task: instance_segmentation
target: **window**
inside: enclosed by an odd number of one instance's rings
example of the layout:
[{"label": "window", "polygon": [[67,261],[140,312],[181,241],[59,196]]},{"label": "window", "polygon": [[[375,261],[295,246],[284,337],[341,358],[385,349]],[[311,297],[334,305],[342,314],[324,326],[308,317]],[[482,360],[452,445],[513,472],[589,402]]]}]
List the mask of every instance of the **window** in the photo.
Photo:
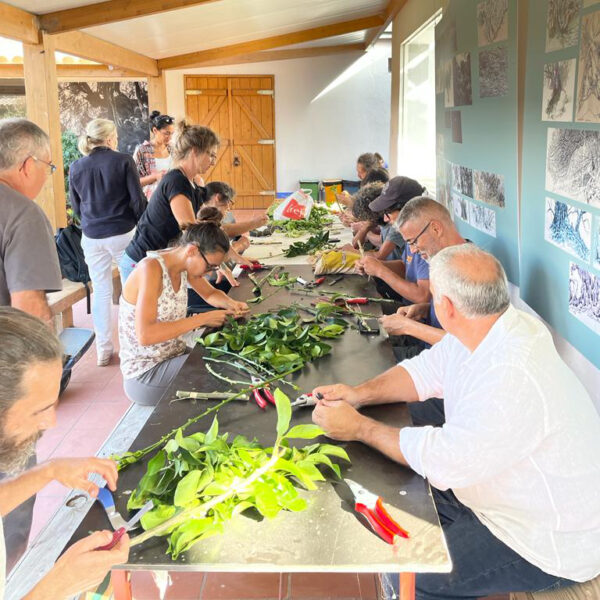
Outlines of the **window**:
[{"label": "window", "polygon": [[442,17],[438,14],[424,25],[401,45],[401,81],[400,124],[398,173],[414,178],[424,185],[431,194],[435,194],[436,168],[436,157],[435,146],[436,142],[435,75],[435,26]]}]

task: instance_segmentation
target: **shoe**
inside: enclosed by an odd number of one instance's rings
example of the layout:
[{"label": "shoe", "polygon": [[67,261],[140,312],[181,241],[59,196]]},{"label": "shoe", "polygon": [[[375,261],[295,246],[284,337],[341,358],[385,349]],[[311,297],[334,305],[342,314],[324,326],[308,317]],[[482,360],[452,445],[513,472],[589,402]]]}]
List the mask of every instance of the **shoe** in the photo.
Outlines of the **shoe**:
[{"label": "shoe", "polygon": [[97,366],[102,367],[109,365],[110,362],[112,357],[113,353],[112,351],[105,351],[98,355],[97,362]]}]

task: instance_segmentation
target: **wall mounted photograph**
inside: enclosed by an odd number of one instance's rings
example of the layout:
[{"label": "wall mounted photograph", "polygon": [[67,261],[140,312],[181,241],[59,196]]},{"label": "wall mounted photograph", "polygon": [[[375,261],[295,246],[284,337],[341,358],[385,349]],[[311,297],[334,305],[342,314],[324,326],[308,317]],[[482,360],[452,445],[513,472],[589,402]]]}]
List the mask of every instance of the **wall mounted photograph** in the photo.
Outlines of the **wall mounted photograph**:
[{"label": "wall mounted photograph", "polygon": [[452,135],[452,142],[457,143],[462,143],[463,139],[462,134],[462,126],[461,111],[451,111]]},{"label": "wall mounted photograph", "polygon": [[501,175],[484,171],[475,170],[473,174],[475,199],[484,203],[504,208],[505,204],[505,194],[504,177]]},{"label": "wall mounted photograph", "polygon": [[452,197],[453,211],[455,216],[461,219],[466,222],[468,222],[468,213],[467,200],[459,194],[455,193],[452,193]]},{"label": "wall mounted photograph", "polygon": [[455,56],[452,62],[452,76],[453,98],[453,106],[457,106],[472,105],[471,61],[469,51]]},{"label": "wall mounted photograph", "polygon": [[442,86],[444,97],[444,106],[451,109],[454,105],[453,71],[453,60],[448,60],[443,63],[441,68],[442,78]]},{"label": "wall mounted photograph", "polygon": [[136,146],[149,137],[148,120],[148,100],[147,83],[142,81],[100,82],[59,82],[58,86],[60,117],[62,129],[80,135],[84,130],[87,123],[95,118],[103,118],[111,120],[116,124],[119,141],[118,149],[122,152],[132,154]]},{"label": "wall mounted photograph", "polygon": [[469,216],[468,220],[470,225],[488,235],[496,237],[496,215],[494,210],[490,208],[477,204],[474,202],[468,202],[468,210]]},{"label": "wall mounted photograph", "polygon": [[600,10],[582,17],[577,94],[577,106],[576,121],[600,123]]},{"label": "wall mounted photograph", "polygon": [[477,18],[478,46],[484,46],[497,42],[506,40],[508,36],[508,0],[488,0],[477,5]]},{"label": "wall mounted photograph", "polygon": [[572,121],[573,116],[575,81],[576,59],[572,59],[544,64],[544,79],[542,99],[542,120],[549,121]]},{"label": "wall mounted photograph", "polygon": [[600,277],[595,276],[577,264],[575,263],[570,263],[569,290],[569,312],[575,317],[596,333],[600,334]]},{"label": "wall mounted photograph", "polygon": [[452,188],[464,195],[473,198],[473,172],[471,168],[455,164],[452,164]]},{"label": "wall mounted photograph", "polygon": [[484,50],[479,52],[479,85],[481,98],[498,97],[505,96],[508,92],[508,50],[506,46],[499,46]]},{"label": "wall mounted photograph", "polygon": [[600,170],[597,165],[600,155],[600,131],[556,128],[549,128],[547,132],[546,183],[547,190],[600,208]]},{"label": "wall mounted photograph", "polygon": [[590,213],[584,210],[560,201],[546,197],[545,229],[545,239],[554,245],[586,262],[590,261],[592,218]]},{"label": "wall mounted photograph", "polygon": [[545,51],[550,52],[577,45],[580,14],[582,0],[549,0],[547,10],[546,33],[546,44]]}]

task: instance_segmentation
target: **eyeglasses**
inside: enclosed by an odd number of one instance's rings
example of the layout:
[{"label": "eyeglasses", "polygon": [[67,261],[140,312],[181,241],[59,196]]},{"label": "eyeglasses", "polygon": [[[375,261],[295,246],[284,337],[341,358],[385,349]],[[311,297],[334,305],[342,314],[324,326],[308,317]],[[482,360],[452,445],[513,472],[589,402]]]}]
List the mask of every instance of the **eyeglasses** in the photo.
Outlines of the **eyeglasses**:
[{"label": "eyeglasses", "polygon": [[206,270],[209,272],[213,272],[217,271],[220,267],[220,264],[218,265],[211,264],[207,259],[204,253],[198,248],[199,253],[202,258],[206,264]]},{"label": "eyeglasses", "polygon": [[419,239],[425,232],[431,224],[433,222],[431,221],[427,223],[427,224],[416,237],[411,240],[405,240],[406,244],[409,246],[415,246],[417,243]]},{"label": "eyeglasses", "polygon": [[30,158],[37,162],[40,162],[46,164],[50,169],[50,174],[54,174],[57,169],[57,166],[51,162],[45,161],[41,159],[40,159],[33,155],[29,155],[23,162],[19,170],[20,171],[24,168],[25,164]]}]

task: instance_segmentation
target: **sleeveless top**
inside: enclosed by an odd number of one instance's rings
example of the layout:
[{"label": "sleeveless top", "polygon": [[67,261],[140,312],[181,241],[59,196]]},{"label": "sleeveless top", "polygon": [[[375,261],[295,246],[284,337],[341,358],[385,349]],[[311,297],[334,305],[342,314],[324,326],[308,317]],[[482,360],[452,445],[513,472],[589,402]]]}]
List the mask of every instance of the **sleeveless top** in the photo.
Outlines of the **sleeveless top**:
[{"label": "sleeveless top", "polygon": [[[128,302],[121,295],[119,311],[119,321],[120,365],[124,379],[136,378],[167,359],[183,354],[186,349],[185,341],[180,337],[148,346],[144,346],[139,343],[136,332],[135,322],[136,306]],[[157,259],[162,268],[162,291],[158,299],[157,314],[157,321],[168,322],[182,319],[186,317],[188,300],[187,289],[187,271],[182,271],[181,276],[179,291],[175,293],[163,256],[158,252],[148,252],[148,257]]]}]

